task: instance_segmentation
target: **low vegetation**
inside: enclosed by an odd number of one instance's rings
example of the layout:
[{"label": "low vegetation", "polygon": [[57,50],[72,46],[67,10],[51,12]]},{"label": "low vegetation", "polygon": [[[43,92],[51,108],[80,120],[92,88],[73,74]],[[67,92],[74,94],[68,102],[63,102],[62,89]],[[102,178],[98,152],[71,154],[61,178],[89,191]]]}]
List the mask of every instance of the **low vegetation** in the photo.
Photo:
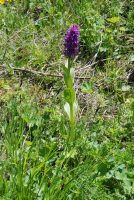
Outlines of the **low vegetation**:
[{"label": "low vegetation", "polygon": [[[132,0],[110,0],[96,0],[92,1],[88,0],[69,0],[50,0],[44,1],[38,0],[16,1],[0,1],[0,119],[0,200],[134,200],[134,162],[133,158],[134,146],[134,39],[134,4]],[[78,24],[80,29],[80,42],[79,53],[75,58],[73,64],[75,72],[74,86],[78,103],[78,109],[75,121],[75,128],[70,130],[70,122],[64,110],[65,100],[65,90],[66,86],[63,75],[63,67],[65,63],[65,57],[63,54],[64,42],[64,37],[67,29],[74,24]]]}]

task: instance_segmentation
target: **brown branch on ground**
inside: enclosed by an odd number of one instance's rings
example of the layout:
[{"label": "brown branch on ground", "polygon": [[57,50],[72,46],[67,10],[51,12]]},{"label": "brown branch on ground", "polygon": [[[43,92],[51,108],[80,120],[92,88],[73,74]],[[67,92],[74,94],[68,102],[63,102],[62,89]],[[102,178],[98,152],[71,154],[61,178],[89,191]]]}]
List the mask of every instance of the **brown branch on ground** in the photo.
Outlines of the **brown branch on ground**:
[{"label": "brown branch on ground", "polygon": [[[19,71],[23,73],[28,73],[38,76],[48,76],[56,78],[63,78],[63,75],[61,74],[52,74],[48,72],[41,72],[34,70],[22,68],[13,68],[11,69],[15,72]],[[86,77],[82,76],[84,77],[75,76],[75,79],[84,80],[89,80],[90,78],[91,77]],[[5,68],[5,66],[3,65],[4,66],[0,65],[0,67]],[[4,73],[5,73],[5,71],[1,71]]]}]

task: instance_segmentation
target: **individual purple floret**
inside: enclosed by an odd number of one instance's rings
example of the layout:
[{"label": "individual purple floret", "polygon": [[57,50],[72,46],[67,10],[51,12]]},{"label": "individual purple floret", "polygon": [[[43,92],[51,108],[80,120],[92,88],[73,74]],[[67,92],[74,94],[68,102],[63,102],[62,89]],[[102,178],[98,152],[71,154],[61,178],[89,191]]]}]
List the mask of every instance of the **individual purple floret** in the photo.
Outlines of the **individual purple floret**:
[{"label": "individual purple floret", "polygon": [[80,35],[79,26],[77,25],[72,25],[67,31],[65,36],[64,43],[64,55],[69,58],[71,58],[78,54],[79,48],[79,39]]}]

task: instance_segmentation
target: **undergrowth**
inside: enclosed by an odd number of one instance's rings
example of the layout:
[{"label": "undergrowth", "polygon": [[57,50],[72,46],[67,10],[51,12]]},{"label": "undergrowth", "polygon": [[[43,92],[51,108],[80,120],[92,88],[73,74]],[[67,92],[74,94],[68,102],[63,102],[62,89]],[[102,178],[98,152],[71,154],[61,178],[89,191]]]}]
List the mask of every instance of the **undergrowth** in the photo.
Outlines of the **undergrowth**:
[{"label": "undergrowth", "polygon": [[[43,1],[14,1],[5,3],[0,5],[0,112],[0,199],[5,200],[65,200],[130,200],[134,199],[134,163],[133,159],[134,143],[134,71],[133,67],[134,57],[133,51],[134,47],[134,23],[133,18],[134,12],[133,1],[111,0],[112,1],[100,0],[91,1],[87,0],[77,1],[53,0]],[[73,141],[73,145],[68,144],[67,139],[69,134],[68,129],[68,121],[63,110],[64,103],[63,92],[65,87],[62,77],[62,71],[61,67],[64,61],[63,53],[63,39],[67,28],[74,23],[80,25],[80,54],[76,57],[75,68],[76,72],[75,87],[79,104],[79,112],[77,118],[76,132],[77,138]],[[30,72],[27,70],[34,70]]]}]

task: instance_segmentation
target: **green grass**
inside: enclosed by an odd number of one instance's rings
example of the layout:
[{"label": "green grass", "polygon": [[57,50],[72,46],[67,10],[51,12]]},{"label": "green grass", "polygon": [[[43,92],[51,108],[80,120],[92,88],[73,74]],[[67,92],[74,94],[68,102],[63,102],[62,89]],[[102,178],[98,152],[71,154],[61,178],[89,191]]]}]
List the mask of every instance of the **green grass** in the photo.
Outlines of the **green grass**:
[{"label": "green grass", "polygon": [[[134,144],[134,81],[133,77],[134,71],[133,67],[134,57],[133,51],[134,47],[134,23],[133,19],[134,7],[132,1],[113,0],[109,1],[105,0],[99,0],[91,1],[87,0],[69,1],[61,0],[37,1],[33,1],[8,3],[0,6],[0,120],[0,200],[94,200],[134,200],[134,162],[133,158]],[[80,52],[75,63],[76,77],[85,77],[85,79],[75,79],[75,85],[79,107],[79,112],[77,118],[76,132],[77,138],[72,143],[68,143],[67,140],[69,134],[68,125],[68,120],[63,110],[64,102],[63,92],[65,87],[63,79],[55,76],[39,76],[38,72],[53,74],[62,74],[62,65],[64,64],[63,49],[63,40],[66,29],[73,23],[79,24],[81,32],[80,45]],[[22,73],[21,69],[34,70],[35,74],[24,71]],[[85,64],[94,64],[92,67]]]}]

